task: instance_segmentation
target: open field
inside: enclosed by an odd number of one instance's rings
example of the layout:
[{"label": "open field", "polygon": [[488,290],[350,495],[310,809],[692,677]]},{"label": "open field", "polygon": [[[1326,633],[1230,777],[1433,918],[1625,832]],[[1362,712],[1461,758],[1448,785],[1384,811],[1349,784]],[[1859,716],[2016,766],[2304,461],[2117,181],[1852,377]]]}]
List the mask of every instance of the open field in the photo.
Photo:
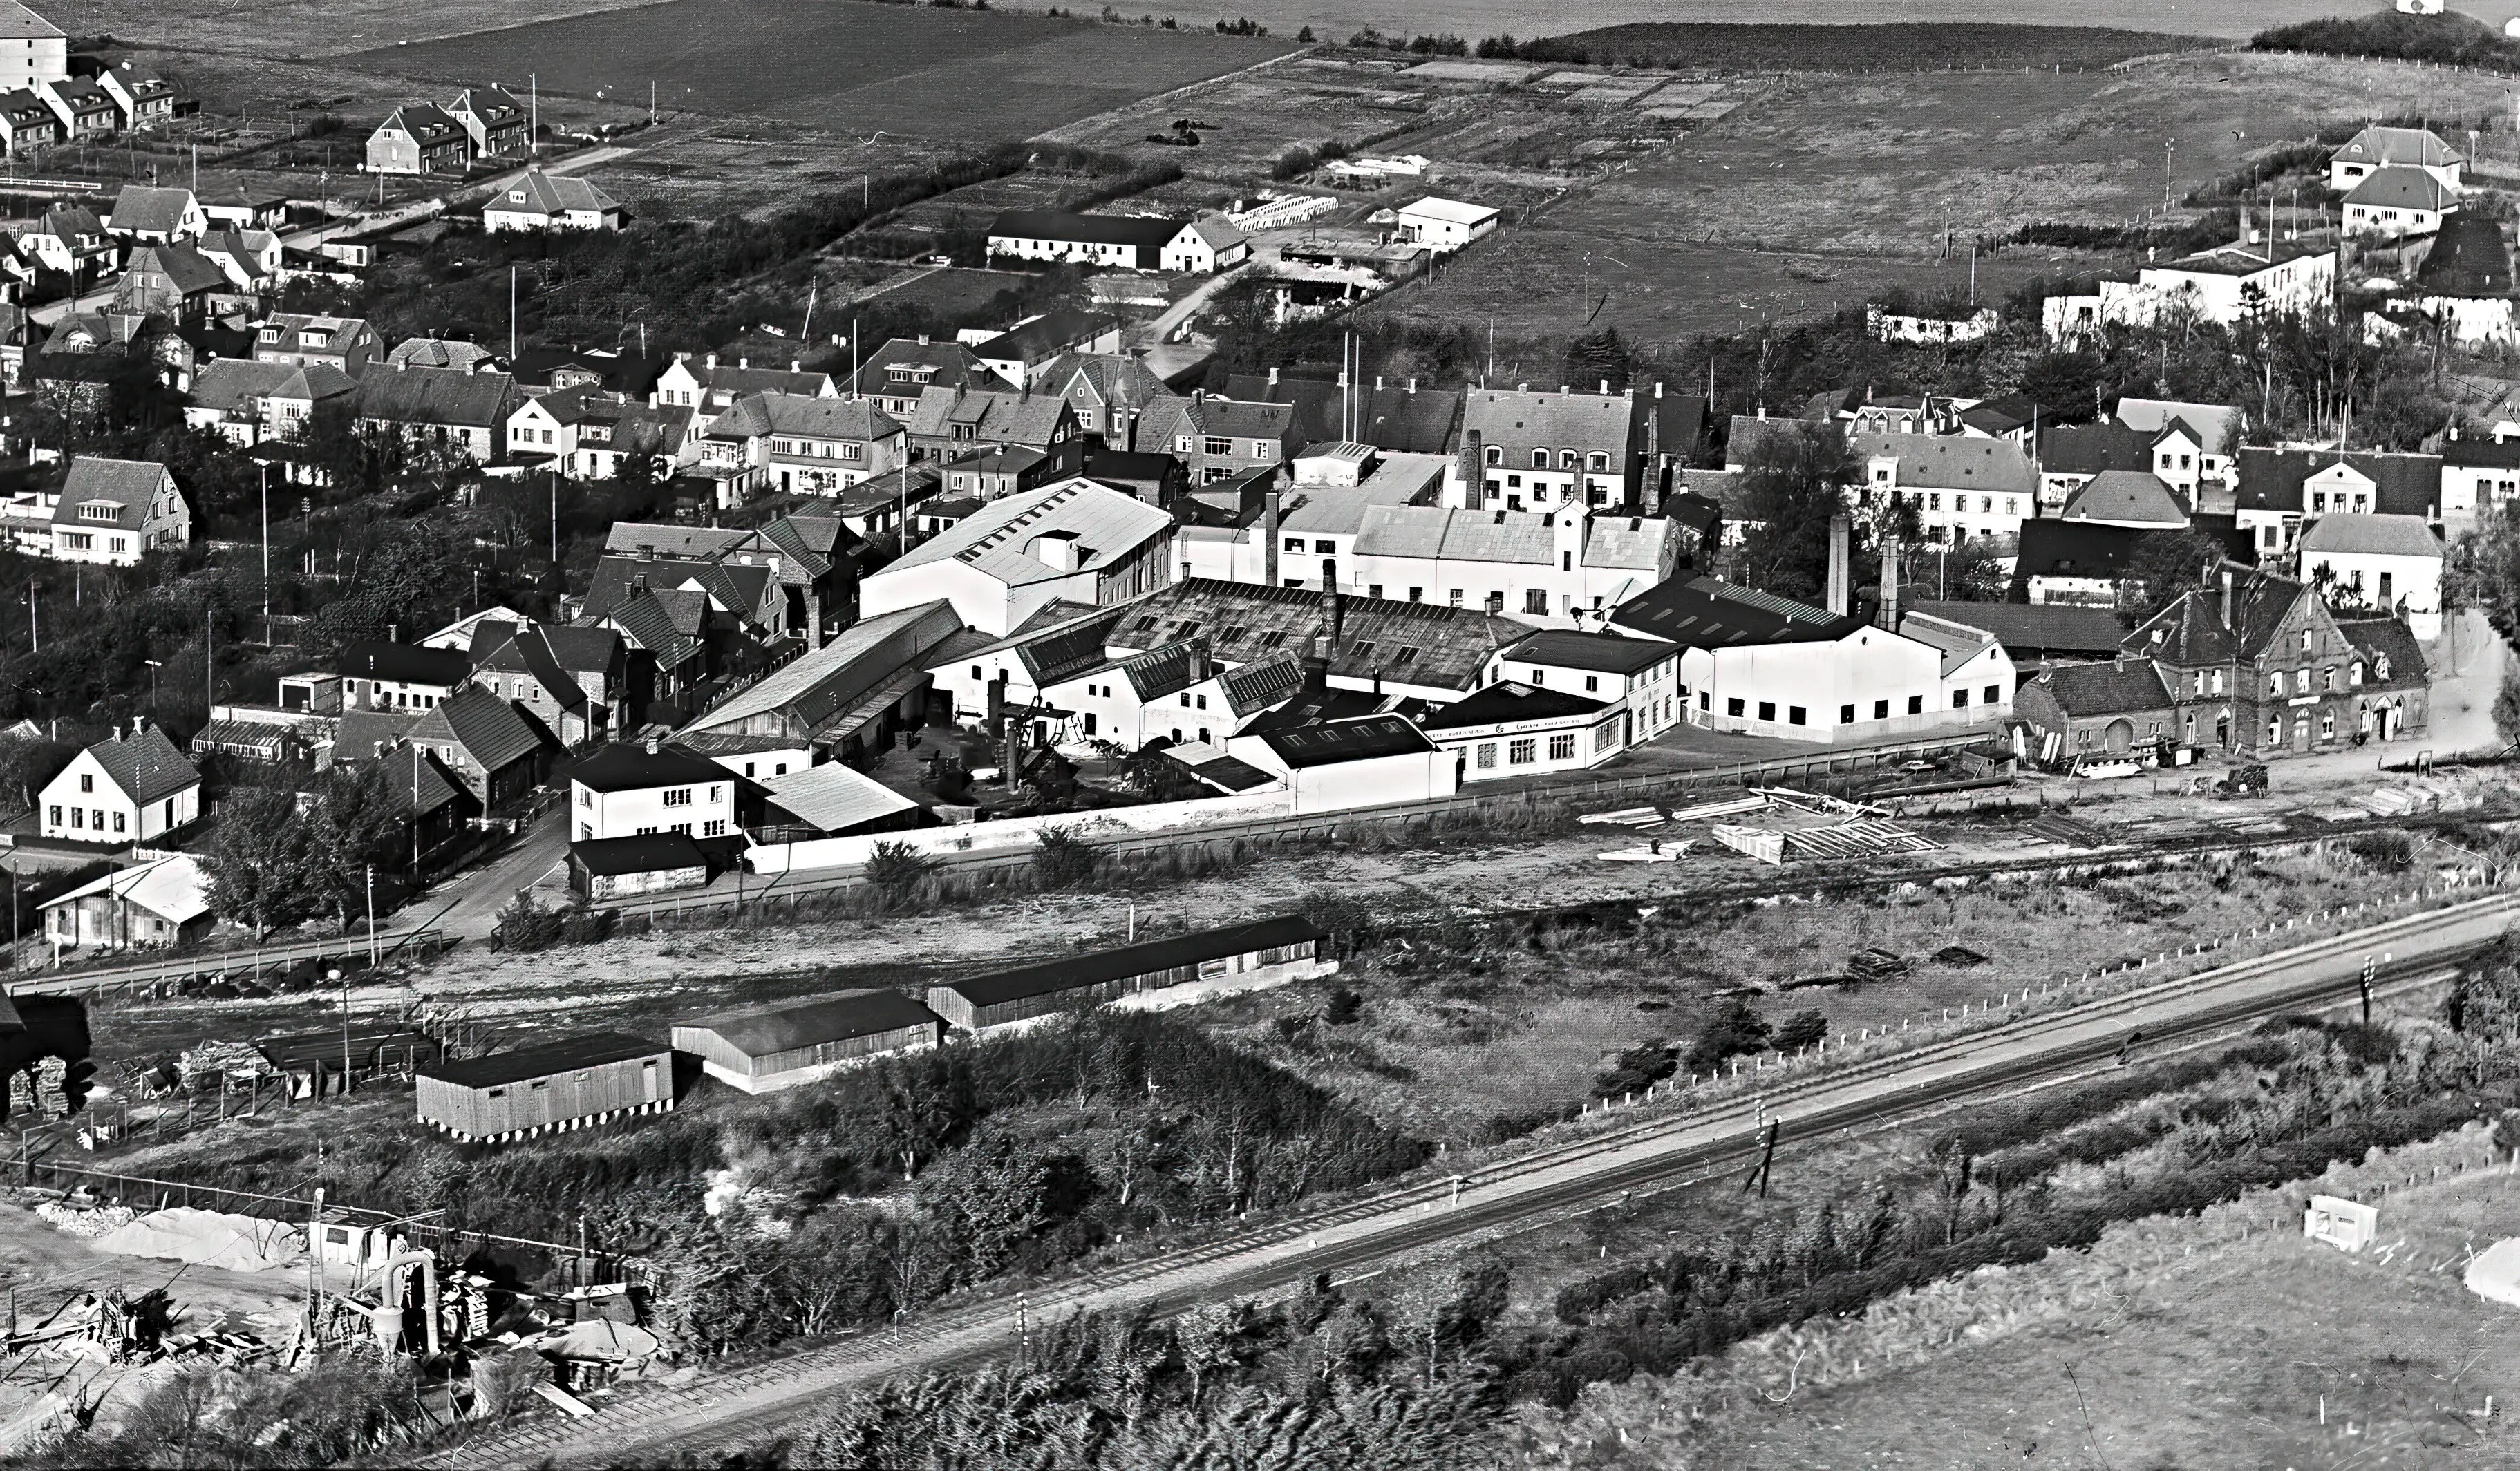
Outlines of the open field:
[{"label": "open field", "polygon": [[[2520,1229],[2520,1185],[2476,1127],[2275,1191],[2261,1190],[2196,1218],[2150,1218],[2113,1228],[2097,1246],[1896,1295],[1858,1317],[1774,1331],[1691,1374],[1591,1387],[1567,1418],[1526,1410],[1529,1445],[1593,1445],[1585,1464],[1625,1468],[1809,1467],[2076,1468],[2435,1466],[2509,1467],[2520,1450],[2506,1408],[2519,1394],[2520,1313],[2470,1294],[2459,1279],[2465,1256]],[[2300,1236],[2300,1200],[2315,1188],[2377,1204],[2385,1252],[2351,1256]]]},{"label": "open field", "polygon": [[1260,63],[1292,49],[1286,42],[979,12],[810,0],[668,0],[658,4],[345,56],[345,65],[449,84],[489,75],[512,78],[533,71],[545,93],[642,99],[652,85],[674,107],[723,114],[760,114],[810,125],[982,140],[1028,135],[1154,93]]}]

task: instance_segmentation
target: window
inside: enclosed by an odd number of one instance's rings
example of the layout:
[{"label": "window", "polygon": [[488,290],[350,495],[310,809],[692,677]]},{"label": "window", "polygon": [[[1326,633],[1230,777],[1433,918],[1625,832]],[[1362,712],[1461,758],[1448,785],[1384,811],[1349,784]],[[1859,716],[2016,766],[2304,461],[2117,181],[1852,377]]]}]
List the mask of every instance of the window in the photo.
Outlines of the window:
[{"label": "window", "polygon": [[2319,720],[2319,740],[2324,741],[2334,741],[2336,735],[2336,725],[2334,713],[2322,713]]},{"label": "window", "polygon": [[[1745,701],[1739,697],[1728,697],[1727,706],[1728,716],[1737,718],[1743,716],[1745,712]],[[1705,698],[1701,693],[1701,699]]]},{"label": "window", "polygon": [[2374,675],[2377,679],[2386,680],[2390,677],[2389,658],[2384,652],[2375,656],[2373,667]]},{"label": "window", "polygon": [[2296,673],[2294,690],[2297,694],[2309,694],[2313,690],[2313,672],[2309,666],[2303,666]]},{"label": "window", "polygon": [[1208,435],[1203,438],[1202,452],[1209,457],[1231,457],[1234,452],[1233,439],[1225,436]]},{"label": "window", "polygon": [[1923,696],[1919,694],[1909,696],[1907,713],[1912,716],[1923,714]]},{"label": "window", "polygon": [[1548,592],[1544,589],[1526,589],[1525,613],[1544,615],[1548,613]]},{"label": "window", "polygon": [[1599,684],[1598,676],[1587,675],[1585,679],[1585,688],[1588,692],[1598,692]]},{"label": "window", "polygon": [[1504,463],[1504,451],[1501,446],[1489,445],[1485,453],[1485,464],[1490,467],[1502,467]]},{"label": "window", "polygon": [[1408,591],[1408,602],[1415,603],[1423,602],[1423,591],[1422,587],[1412,586]]},{"label": "window", "polygon": [[1552,761],[1565,761],[1574,759],[1576,754],[1576,736],[1571,734],[1552,735],[1549,743],[1549,759]]},{"label": "window", "polygon": [[2348,667],[2348,682],[2350,688],[2358,688],[2362,685],[2364,678],[2364,668],[2362,660],[2357,659],[2352,661]]},{"label": "window", "polygon": [[1302,537],[1289,537],[1284,539],[1284,550],[1293,553],[1300,553],[1304,552],[1305,542]]},{"label": "window", "polygon": [[2270,746],[2280,745],[2282,741],[2282,723],[2278,717],[2270,721],[2267,737],[2267,742]]},{"label": "window", "polygon": [[1776,718],[1776,704],[1772,701],[1759,701],[1757,719],[1766,722],[1773,722]]},{"label": "window", "polygon": [[2000,686],[1989,686],[1984,688],[1983,696],[1983,703],[1990,705],[2001,703],[2001,691]]},{"label": "window", "polygon": [[666,807],[687,806],[693,802],[693,788],[671,788],[662,791],[661,804]]},{"label": "window", "polygon": [[1368,591],[1368,596],[1378,600],[1383,597],[1383,584],[1370,584]]},{"label": "window", "polygon": [[1457,608],[1463,605],[1463,590],[1456,588],[1450,591],[1448,595],[1449,605]]},{"label": "window", "polygon": [[1497,745],[1493,742],[1479,743],[1475,749],[1474,763],[1476,768],[1482,770],[1493,770],[1497,764]]},{"label": "window", "polygon": [[2340,673],[2336,666],[2324,666],[2320,672],[2320,688],[2328,692],[2340,690]]},{"label": "window", "polygon": [[1800,706],[1789,706],[1787,712],[1789,724],[1796,726],[1803,726],[1807,724],[1807,716],[1806,707]]},{"label": "window", "polygon": [[1605,472],[1609,469],[1608,454],[1600,452],[1594,452],[1589,456],[1588,467],[1593,472]]},{"label": "window", "polygon": [[1533,764],[1536,758],[1537,744],[1536,738],[1522,738],[1509,741],[1508,757],[1509,765],[1520,765]]},{"label": "window", "polygon": [[1531,452],[1531,467],[1535,469],[1547,469],[1549,465],[1549,458],[1547,449],[1537,448]]},{"label": "window", "polygon": [[49,807],[48,825],[57,827],[63,825],[63,808],[58,804],[53,804]]},{"label": "window", "polygon": [[2282,671],[2276,671],[2270,674],[2269,679],[2269,692],[2271,696],[2281,697],[2284,692],[2284,677]]},{"label": "window", "polygon": [[702,826],[702,836],[715,837],[724,836],[727,831],[727,823],[723,820],[711,820],[704,823]]},{"label": "window", "polygon": [[1838,718],[1838,724],[1851,724],[1855,722],[1857,707],[1851,703],[1840,706]]},{"label": "window", "polygon": [[1890,701],[1885,698],[1874,701],[1873,720],[1884,720],[1890,718]]}]

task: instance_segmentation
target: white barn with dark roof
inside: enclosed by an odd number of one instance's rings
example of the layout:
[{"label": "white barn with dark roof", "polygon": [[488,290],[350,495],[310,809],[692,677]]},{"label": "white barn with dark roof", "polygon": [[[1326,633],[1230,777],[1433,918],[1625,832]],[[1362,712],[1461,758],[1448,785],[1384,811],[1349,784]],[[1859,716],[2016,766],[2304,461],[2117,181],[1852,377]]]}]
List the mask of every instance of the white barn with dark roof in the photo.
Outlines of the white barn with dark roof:
[{"label": "white barn with dark roof", "polygon": [[748,1093],[767,1092],[826,1077],[846,1066],[877,1057],[936,1047],[941,1041],[945,1023],[926,1006],[889,990],[858,990],[723,1012],[675,1023],[670,1036],[675,1048],[699,1058],[704,1073]]}]

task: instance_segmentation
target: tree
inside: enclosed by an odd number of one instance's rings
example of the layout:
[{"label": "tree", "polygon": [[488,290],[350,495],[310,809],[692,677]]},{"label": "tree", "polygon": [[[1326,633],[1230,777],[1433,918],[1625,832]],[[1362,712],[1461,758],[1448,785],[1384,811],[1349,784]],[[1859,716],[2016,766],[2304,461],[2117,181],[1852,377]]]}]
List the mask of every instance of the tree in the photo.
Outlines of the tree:
[{"label": "tree", "polygon": [[301,819],[295,793],[283,787],[253,787],[234,791],[219,812],[216,829],[202,856],[209,876],[207,900],[214,912],[251,925],[258,943],[272,928],[292,923],[316,912],[325,896],[324,865],[315,848],[311,826]]},{"label": "tree", "polygon": [[1831,517],[1846,513],[1845,489],[1856,481],[1859,472],[1843,429],[1833,423],[1769,421],[1746,455],[1739,484],[1753,528],[1743,542],[1742,574],[1746,584],[1778,596],[1815,603],[1824,595]]},{"label": "tree", "polygon": [[1604,326],[1597,331],[1577,335],[1568,342],[1565,357],[1565,381],[1578,388],[1593,389],[1606,382],[1611,392],[1624,391],[1634,373],[1634,354],[1614,326]]},{"label": "tree", "polygon": [[939,866],[936,861],[906,842],[882,841],[874,844],[864,869],[866,880],[875,887],[887,908],[896,907],[907,900]]},{"label": "tree", "polygon": [[2520,745],[2520,667],[2507,667],[2493,706],[2492,716],[2498,735],[2509,744]]},{"label": "tree", "polygon": [[1825,1014],[1818,1008],[1809,1008],[1790,1015],[1778,1025],[1773,1036],[1773,1045],[1779,1052],[1791,1052],[1816,1045],[1827,1035],[1828,1023]]},{"label": "tree", "polygon": [[2119,587],[2120,617],[2131,626],[2139,625],[2171,604],[2191,588],[2198,587],[2207,569],[2220,566],[2225,555],[2223,546],[2205,533],[2189,528],[2145,533],[2137,539]]},{"label": "tree", "polygon": [[382,760],[370,760],[352,771],[337,766],[317,776],[306,792],[305,815],[316,859],[311,870],[324,902],[344,923],[365,905],[370,869],[396,867],[395,840],[404,828],[403,803],[397,801]]},{"label": "tree", "polygon": [[1101,855],[1095,846],[1068,827],[1045,827],[1039,833],[1030,866],[1036,880],[1045,889],[1063,889],[1073,887],[1092,878],[1101,867]]},{"label": "tree", "polygon": [[1741,998],[1727,998],[1702,1024],[1687,1060],[1692,1069],[1715,1067],[1733,1055],[1763,1050],[1769,1044],[1770,1027]]}]

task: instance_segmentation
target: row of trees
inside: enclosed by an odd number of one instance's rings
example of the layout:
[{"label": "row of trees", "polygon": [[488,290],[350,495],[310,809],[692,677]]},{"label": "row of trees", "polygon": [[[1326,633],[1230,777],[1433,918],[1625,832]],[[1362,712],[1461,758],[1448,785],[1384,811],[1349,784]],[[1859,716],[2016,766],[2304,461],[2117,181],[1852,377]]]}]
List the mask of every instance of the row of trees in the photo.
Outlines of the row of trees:
[{"label": "row of trees", "polygon": [[219,914],[253,927],[257,940],[273,929],[325,914],[343,925],[364,913],[374,872],[406,872],[411,855],[396,849],[406,831],[409,803],[399,800],[382,762],[367,762],[355,770],[337,766],[304,780],[234,787],[223,804],[210,841],[200,855],[209,876],[208,902]]}]

